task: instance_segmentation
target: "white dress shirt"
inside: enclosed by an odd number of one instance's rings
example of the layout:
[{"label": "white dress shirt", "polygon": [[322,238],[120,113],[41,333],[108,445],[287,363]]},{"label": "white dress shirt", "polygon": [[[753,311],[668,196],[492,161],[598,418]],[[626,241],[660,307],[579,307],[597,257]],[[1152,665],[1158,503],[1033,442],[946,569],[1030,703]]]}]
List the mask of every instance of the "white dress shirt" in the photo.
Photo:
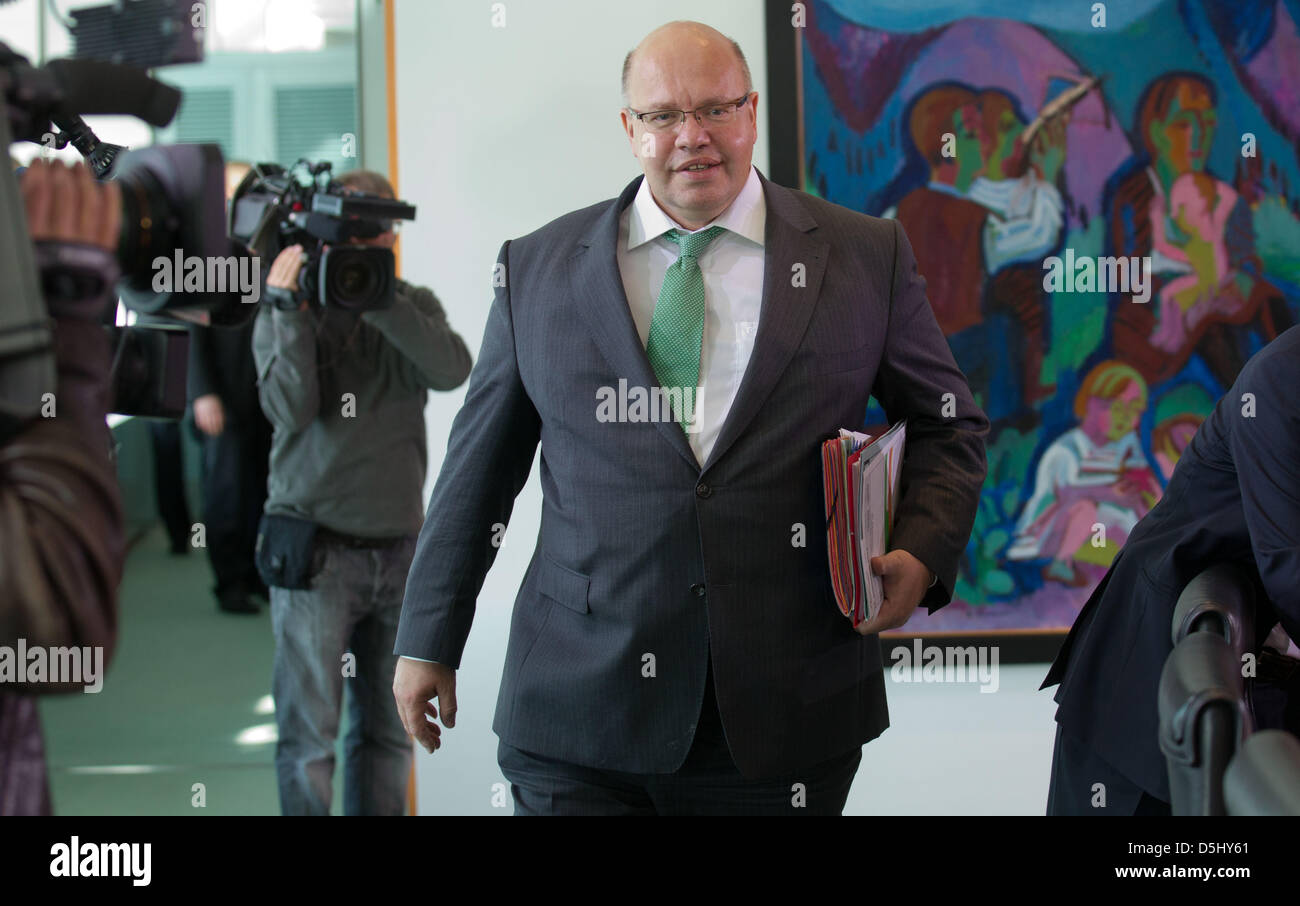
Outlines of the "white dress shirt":
[{"label": "white dress shirt", "polygon": [[[752,354],[760,317],[764,278],[765,198],[757,172],[752,165],[747,182],[729,207],[701,230],[715,225],[725,228],[698,258],[706,294],[706,307],[700,368],[700,428],[686,435],[700,465],[706,462],[731,407]],[[662,235],[672,228],[691,233],[675,221],[653,200],[648,181],[643,180],[635,199],[621,215],[616,257],[630,309],[643,347],[647,343],[654,310],[667,270],[679,258],[679,246]]]}]

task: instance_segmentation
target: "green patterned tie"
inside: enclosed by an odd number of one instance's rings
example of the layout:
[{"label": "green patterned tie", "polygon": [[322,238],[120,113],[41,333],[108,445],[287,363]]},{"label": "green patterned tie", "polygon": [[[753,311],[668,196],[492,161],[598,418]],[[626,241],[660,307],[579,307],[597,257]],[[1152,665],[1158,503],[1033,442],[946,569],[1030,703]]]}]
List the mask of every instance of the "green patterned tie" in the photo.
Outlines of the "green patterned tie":
[{"label": "green patterned tie", "polygon": [[682,388],[683,408],[681,423],[689,422],[698,386],[705,312],[705,289],[697,258],[724,228],[715,226],[695,233],[686,233],[675,229],[667,231],[664,236],[680,246],[680,257],[667,270],[653,314],[647,344],[647,356],[662,388]]}]

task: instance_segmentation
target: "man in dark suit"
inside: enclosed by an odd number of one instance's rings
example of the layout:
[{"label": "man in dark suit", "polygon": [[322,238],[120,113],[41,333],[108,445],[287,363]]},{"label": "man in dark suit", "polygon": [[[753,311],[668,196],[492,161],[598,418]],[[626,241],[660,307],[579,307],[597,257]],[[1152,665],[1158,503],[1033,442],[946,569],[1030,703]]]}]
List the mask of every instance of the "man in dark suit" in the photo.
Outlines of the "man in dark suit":
[{"label": "man in dark suit", "polygon": [[[1075,622],[1042,688],[1061,683],[1056,695],[1058,728],[1048,805],[1048,814],[1169,814],[1170,794],[1165,762],[1158,745],[1157,693],[1161,671],[1172,648],[1170,626],[1177,598],[1187,583],[1210,563],[1237,563],[1255,583],[1258,626],[1265,635],[1278,621],[1291,639],[1300,639],[1300,415],[1295,402],[1295,388],[1300,385],[1300,328],[1290,328],[1252,357],[1181,455],[1163,498],[1137,525]],[[1105,786],[1104,806],[1093,785]]]},{"label": "man in dark suit", "polygon": [[[540,442],[543,515],[538,544],[517,598],[494,726],[518,813],[840,813],[866,743],[889,725],[878,632],[902,625],[923,600],[932,611],[949,601],[986,469],[983,439],[988,427],[938,328],[902,228],[770,183],[751,166],[758,101],[740,48],[711,28],[681,21],[652,32],[625,62],[623,125],[645,173],[614,199],[574,212],[501,248],[497,288],[482,347],[417,546],[399,625],[394,693],[407,730],[431,752],[441,744],[434,696],[446,727],[455,726],[455,677],[486,571],[496,555],[494,525],[506,523]],[[873,392],[892,421],[908,418],[908,449],[891,552],[872,561],[887,594],[881,613],[855,633],[835,604],[828,572],[819,445],[843,426],[858,426]],[[691,399],[666,418],[637,403],[666,388]]]},{"label": "man in dark suit", "polygon": [[266,599],[269,595],[257,572],[254,557],[258,526],[266,496],[272,429],[259,404],[257,374],[252,348],[254,321],[250,319],[240,326],[190,327],[189,394],[203,452],[203,515],[209,556],[215,580],[214,592],[220,609],[228,613],[257,614],[261,609],[251,600],[254,594]]}]

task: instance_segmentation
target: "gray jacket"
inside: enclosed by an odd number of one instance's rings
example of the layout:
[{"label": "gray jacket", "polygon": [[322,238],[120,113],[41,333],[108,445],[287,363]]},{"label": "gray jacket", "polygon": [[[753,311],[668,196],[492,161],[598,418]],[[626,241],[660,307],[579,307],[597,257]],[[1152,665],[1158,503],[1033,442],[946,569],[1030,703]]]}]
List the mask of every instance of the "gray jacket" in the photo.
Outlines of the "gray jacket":
[{"label": "gray jacket", "polygon": [[336,307],[286,312],[264,304],[258,314],[252,337],[261,406],[273,428],[266,512],[302,517],[340,533],[368,537],[391,537],[418,532],[422,519],[421,497],[427,462],[424,410],[427,390],[451,390],[465,382],[473,362],[463,339],[449,326],[441,304],[430,290],[398,280],[397,300],[391,308],[357,315]]}]

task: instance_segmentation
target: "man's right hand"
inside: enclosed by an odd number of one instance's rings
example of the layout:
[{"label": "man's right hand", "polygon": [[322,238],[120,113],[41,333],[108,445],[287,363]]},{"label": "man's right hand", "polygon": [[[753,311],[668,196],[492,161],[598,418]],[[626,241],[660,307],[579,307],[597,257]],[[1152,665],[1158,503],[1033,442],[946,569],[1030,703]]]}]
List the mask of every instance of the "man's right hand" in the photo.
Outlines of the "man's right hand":
[{"label": "man's right hand", "polygon": [[224,408],[218,394],[210,393],[197,397],[193,403],[193,410],[196,424],[203,433],[209,436],[218,436],[224,431]]},{"label": "man's right hand", "polygon": [[426,717],[435,719],[439,717],[438,708],[430,701],[436,697],[442,710],[441,719],[446,728],[454,727],[457,708],[455,691],[456,681],[455,670],[445,665],[399,657],[395,674],[393,689],[399,715],[407,733],[431,753],[440,747],[441,726]]},{"label": "man's right hand", "polygon": [[[273,262],[267,277],[266,284],[268,288],[277,288],[295,292],[299,291],[299,278],[304,259],[303,249],[301,245],[295,244],[281,250]],[[304,300],[298,307],[299,312],[307,309],[308,303]]]}]

